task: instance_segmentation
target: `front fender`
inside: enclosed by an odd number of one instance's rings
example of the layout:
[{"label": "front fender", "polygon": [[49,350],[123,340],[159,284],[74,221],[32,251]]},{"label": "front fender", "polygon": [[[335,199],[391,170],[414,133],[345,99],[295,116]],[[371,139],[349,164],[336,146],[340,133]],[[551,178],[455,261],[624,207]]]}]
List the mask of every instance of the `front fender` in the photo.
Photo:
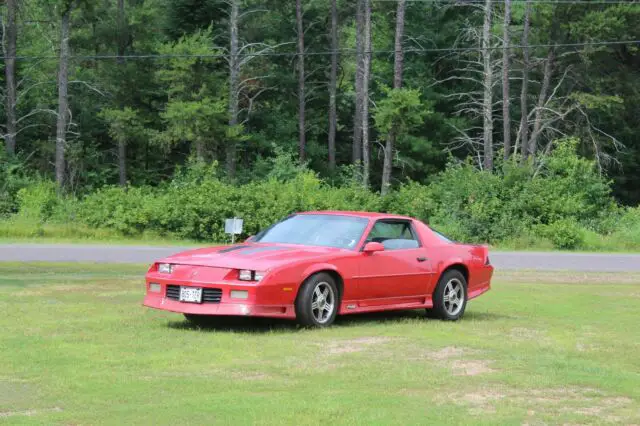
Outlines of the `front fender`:
[{"label": "front fender", "polygon": [[306,267],[303,271],[300,278],[300,284],[310,276],[321,271],[330,270],[338,273],[338,268],[334,265],[330,263],[316,263]]}]

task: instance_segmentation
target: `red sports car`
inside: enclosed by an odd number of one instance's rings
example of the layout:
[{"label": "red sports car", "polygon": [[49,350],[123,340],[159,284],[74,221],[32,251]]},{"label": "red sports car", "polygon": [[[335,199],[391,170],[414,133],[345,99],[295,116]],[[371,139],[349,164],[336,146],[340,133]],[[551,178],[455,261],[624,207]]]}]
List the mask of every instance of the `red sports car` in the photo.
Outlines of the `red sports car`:
[{"label": "red sports car", "polygon": [[452,242],[416,219],[397,215],[359,212],[327,211],[294,214],[271,226],[240,244],[191,250],[162,259],[151,266],[146,276],[145,306],[184,314],[187,319],[197,324],[203,324],[213,316],[232,315],[289,318],[307,326],[329,326],[337,315],[390,310],[426,309],[428,315],[447,320],[457,320],[463,315],[467,301],[489,290],[493,271],[486,247]]}]

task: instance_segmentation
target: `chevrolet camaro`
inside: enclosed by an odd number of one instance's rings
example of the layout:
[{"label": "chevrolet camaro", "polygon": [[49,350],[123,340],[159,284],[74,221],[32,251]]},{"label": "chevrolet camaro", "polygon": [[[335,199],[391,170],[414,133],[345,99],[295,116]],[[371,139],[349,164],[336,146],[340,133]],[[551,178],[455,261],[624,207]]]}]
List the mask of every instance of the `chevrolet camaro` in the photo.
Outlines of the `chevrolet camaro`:
[{"label": "chevrolet camaro", "polygon": [[388,214],[357,212],[328,211],[298,213],[285,218],[239,244],[197,249],[176,254],[160,260],[151,266],[146,276],[145,306],[183,314],[190,322],[203,325],[214,316],[253,316],[294,319],[303,325],[323,327],[333,323],[337,315],[393,310],[426,309],[428,316],[448,320],[458,320],[464,313],[467,302],[489,290],[493,271],[486,246],[461,244],[450,240],[414,218]]}]

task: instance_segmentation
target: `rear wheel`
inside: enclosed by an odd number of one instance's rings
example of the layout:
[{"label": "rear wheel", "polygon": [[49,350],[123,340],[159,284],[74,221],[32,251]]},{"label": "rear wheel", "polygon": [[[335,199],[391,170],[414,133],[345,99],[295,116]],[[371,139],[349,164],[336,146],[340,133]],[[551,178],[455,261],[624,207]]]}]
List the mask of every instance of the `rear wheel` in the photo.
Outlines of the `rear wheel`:
[{"label": "rear wheel", "polygon": [[462,317],[466,308],[467,298],[467,283],[463,274],[457,270],[449,270],[442,275],[434,292],[433,297],[433,309],[427,309],[427,316],[429,317],[455,321]]},{"label": "rear wheel", "polygon": [[328,273],[318,273],[308,278],[303,284],[299,291],[295,306],[297,320],[300,324],[305,326],[324,327],[331,325],[334,321],[338,310],[339,302],[339,295],[335,281]]}]

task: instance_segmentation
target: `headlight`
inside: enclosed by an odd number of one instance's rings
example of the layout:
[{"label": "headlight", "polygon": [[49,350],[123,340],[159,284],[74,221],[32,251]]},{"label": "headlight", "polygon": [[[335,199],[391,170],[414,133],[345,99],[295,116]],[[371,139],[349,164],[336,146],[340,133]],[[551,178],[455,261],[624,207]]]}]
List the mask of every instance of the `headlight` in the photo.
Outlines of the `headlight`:
[{"label": "headlight", "polygon": [[172,265],[167,263],[162,263],[158,264],[158,272],[161,273],[171,274],[172,272]]},{"label": "headlight", "polygon": [[262,280],[266,273],[265,271],[241,270],[239,270],[238,279],[244,281],[258,281]]},{"label": "headlight", "polygon": [[249,270],[240,270],[239,273],[239,280],[248,281],[252,281],[253,277],[253,271]]}]

